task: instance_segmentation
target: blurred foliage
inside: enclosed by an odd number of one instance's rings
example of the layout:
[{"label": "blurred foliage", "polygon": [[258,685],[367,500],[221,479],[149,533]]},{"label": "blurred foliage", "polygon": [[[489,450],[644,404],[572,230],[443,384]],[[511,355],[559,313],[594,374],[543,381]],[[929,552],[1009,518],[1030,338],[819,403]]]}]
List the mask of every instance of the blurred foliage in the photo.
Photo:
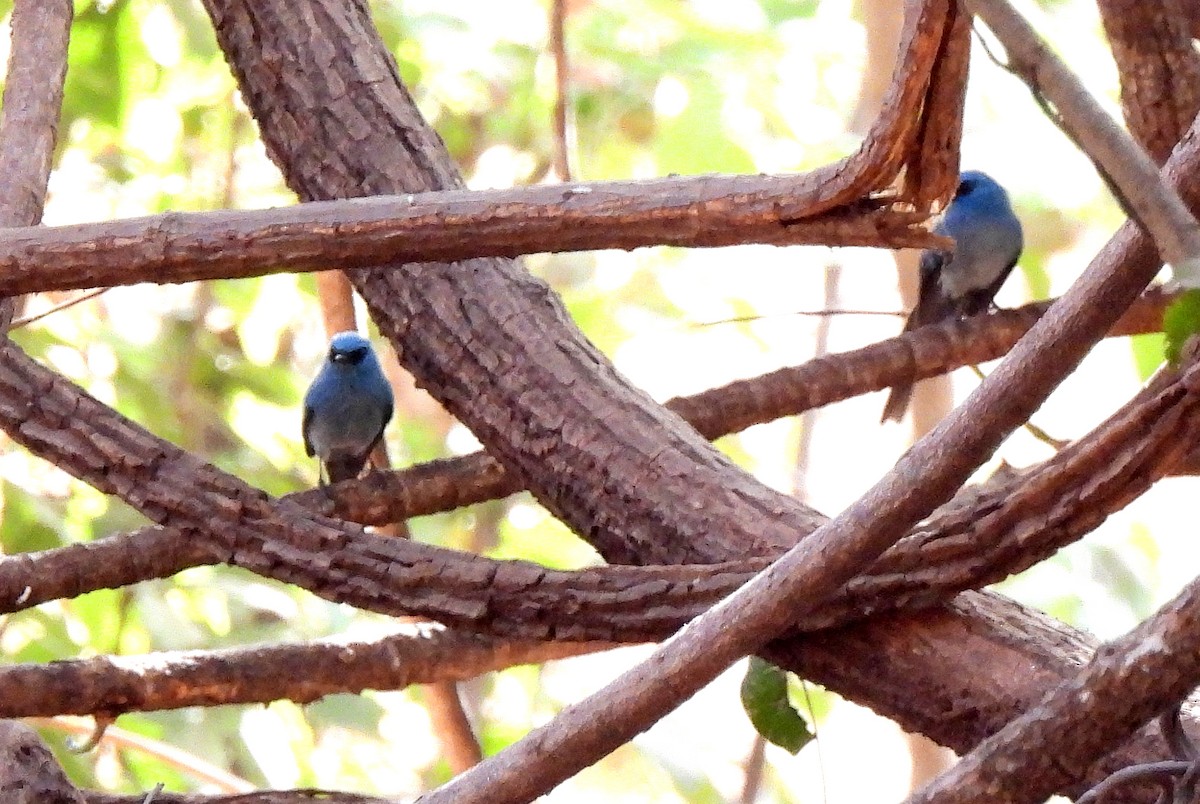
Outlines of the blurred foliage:
[{"label": "blurred foliage", "polygon": [[1182,350],[1189,339],[1200,332],[1200,290],[1191,289],[1184,292],[1165,311],[1163,317],[1163,326],[1165,338],[1165,354],[1169,364],[1177,364],[1182,354]]},{"label": "blurred foliage", "polygon": [[[858,142],[846,129],[863,71],[864,28],[847,2],[804,0],[571,0],[567,34],[575,158],[582,179],[803,169],[843,156]],[[23,348],[149,429],[275,495],[314,485],[317,469],[299,444],[299,399],[325,347],[311,277],[280,276],[202,285],[119,288],[13,333]],[[200,5],[186,0],[78,1],[65,104],[46,222],[57,224],[178,210],[271,206],[294,201],[263,151]],[[827,250],[749,247],[738,252],[664,249],[530,257],[528,267],[560,292],[580,328],[638,384],[662,399],[804,360],[811,354],[813,321],[789,314],[814,307]],[[554,85],[543,0],[396,0],[373,4],[377,22],[424,114],[435,125],[473,188],[546,181],[551,168]],[[417,691],[382,692],[292,704],[125,715],[118,726],[191,753],[256,785],[305,785],[410,795],[448,778]],[[39,662],[96,654],[208,649],[340,634],[368,638],[388,632],[389,622],[228,567],[200,567],[163,580],[44,605],[4,619],[0,647],[8,662]],[[739,796],[744,760],[754,735],[738,705],[735,679],[701,705],[692,705],[561,788],[552,798],[565,801],[723,801]],[[8,554],[89,541],[144,525],[138,514],[8,444],[0,458],[0,544]],[[1060,291],[1061,262],[1116,217],[1099,188],[1081,180],[1041,184],[1041,167],[1026,160],[995,171],[1012,182],[1030,242],[1022,266],[1034,296]],[[623,653],[499,673],[463,687],[487,754],[500,750],[633,660]],[[525,496],[413,522],[414,535],[423,541],[566,568],[596,563],[596,553]],[[135,749],[110,747],[78,756],[52,733],[60,757],[77,783],[125,792],[150,788],[216,791],[184,765]],[[397,464],[469,451],[474,440],[418,392],[408,389],[387,439]],[[777,488],[791,489],[798,424],[786,420],[720,440],[726,454]],[[968,143],[1038,126],[1038,111],[983,92]],[[757,801],[819,800],[806,773],[786,755],[767,752],[771,771]],[[1140,612],[1151,604],[1137,574],[1119,572],[1123,553],[1097,554],[1089,572]],[[862,288],[892,283],[888,256],[845,250],[847,283]],[[30,299],[27,312],[42,311],[70,294],[50,294]],[[702,322],[758,314],[763,319],[731,326],[694,327]],[[811,701],[820,719],[838,707],[820,690]],[[838,449],[861,477],[867,451]],[[1057,0],[1054,13],[1081,13],[1082,0]],[[853,323],[862,340],[879,334]],[[1053,598],[1073,605],[1057,583]]]}]

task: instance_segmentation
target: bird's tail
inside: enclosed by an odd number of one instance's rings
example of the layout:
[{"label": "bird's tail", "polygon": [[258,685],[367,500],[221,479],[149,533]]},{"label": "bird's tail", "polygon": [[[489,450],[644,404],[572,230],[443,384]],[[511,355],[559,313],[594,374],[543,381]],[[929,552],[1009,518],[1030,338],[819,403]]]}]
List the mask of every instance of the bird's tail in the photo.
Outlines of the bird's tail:
[{"label": "bird's tail", "polygon": [[889,421],[901,421],[910,403],[914,387],[913,382],[905,382],[894,386],[889,394],[882,412],[881,423]]}]

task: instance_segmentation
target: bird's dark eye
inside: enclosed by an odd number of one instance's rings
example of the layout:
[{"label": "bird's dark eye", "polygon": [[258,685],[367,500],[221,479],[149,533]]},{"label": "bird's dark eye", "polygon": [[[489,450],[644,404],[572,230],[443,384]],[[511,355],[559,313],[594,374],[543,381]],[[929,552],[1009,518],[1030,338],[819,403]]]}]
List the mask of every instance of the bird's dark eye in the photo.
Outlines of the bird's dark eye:
[{"label": "bird's dark eye", "polygon": [[336,348],[331,348],[329,354],[329,361],[336,363],[340,363],[354,365],[360,364],[364,359],[369,351],[367,346],[360,347],[343,351]]},{"label": "bird's dark eye", "polygon": [[975,186],[975,182],[970,179],[965,179],[960,181],[955,193],[955,199],[971,192]]}]

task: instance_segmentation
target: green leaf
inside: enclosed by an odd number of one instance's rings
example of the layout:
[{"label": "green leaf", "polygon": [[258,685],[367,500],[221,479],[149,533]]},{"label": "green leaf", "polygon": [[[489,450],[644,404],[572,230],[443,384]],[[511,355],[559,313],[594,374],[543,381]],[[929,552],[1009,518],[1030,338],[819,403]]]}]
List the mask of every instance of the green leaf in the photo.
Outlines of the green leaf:
[{"label": "green leaf", "polygon": [[751,657],[747,671],[741,687],[741,701],[750,720],[757,730],[766,740],[795,754],[813,738],[813,734],[805,720],[789,701],[786,672],[764,660],[757,657]]},{"label": "green leaf", "polygon": [[1168,307],[1163,316],[1163,327],[1166,338],[1166,358],[1172,364],[1177,363],[1182,349],[1188,338],[1200,331],[1200,290],[1188,290]]},{"label": "green leaf", "polygon": [[1130,340],[1136,370],[1141,380],[1145,381],[1155,372],[1162,363],[1166,348],[1167,341],[1165,335],[1160,332],[1155,332],[1131,336]]}]

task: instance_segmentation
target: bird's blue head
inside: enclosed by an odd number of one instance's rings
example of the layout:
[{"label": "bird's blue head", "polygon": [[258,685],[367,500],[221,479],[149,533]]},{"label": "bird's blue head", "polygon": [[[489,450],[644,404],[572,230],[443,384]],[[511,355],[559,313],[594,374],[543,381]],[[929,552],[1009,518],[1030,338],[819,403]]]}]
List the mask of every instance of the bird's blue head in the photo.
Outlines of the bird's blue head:
[{"label": "bird's blue head", "polygon": [[333,364],[354,366],[362,364],[367,358],[373,356],[371,345],[367,339],[355,331],[345,331],[336,334],[331,338],[328,359]]},{"label": "bird's blue head", "polygon": [[999,205],[1007,207],[1009,203],[1007,192],[998,182],[982,171],[972,170],[962,172],[953,200],[953,204],[962,202],[982,206]]}]

